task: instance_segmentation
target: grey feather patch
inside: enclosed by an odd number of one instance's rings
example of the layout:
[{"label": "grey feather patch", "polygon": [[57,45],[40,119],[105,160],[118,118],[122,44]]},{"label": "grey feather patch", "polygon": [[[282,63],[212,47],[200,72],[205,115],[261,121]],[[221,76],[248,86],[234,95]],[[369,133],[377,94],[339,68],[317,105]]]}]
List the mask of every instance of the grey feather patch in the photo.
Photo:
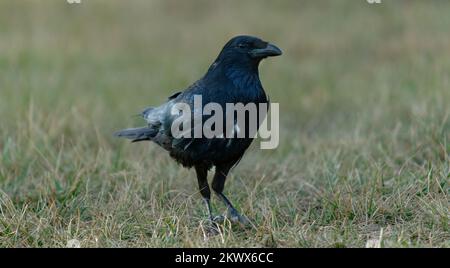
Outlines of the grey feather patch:
[{"label": "grey feather patch", "polygon": [[145,109],[141,112],[141,116],[144,118],[147,118],[148,114],[154,109],[153,107],[149,107]]}]

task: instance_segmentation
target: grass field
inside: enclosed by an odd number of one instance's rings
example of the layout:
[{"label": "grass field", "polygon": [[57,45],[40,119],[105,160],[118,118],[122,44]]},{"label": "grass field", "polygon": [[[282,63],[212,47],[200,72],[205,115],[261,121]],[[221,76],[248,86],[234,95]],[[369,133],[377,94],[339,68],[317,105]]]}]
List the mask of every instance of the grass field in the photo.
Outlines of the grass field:
[{"label": "grass field", "polygon": [[[83,247],[364,247],[369,239],[378,239],[382,247],[450,247],[449,204],[450,150],[450,1],[384,0],[382,4],[369,4],[365,1],[183,1],[143,1],[82,0],[82,4],[69,4],[65,1],[1,0],[0,5],[0,247],[65,247],[69,239],[78,239]],[[281,139],[279,149],[261,151],[255,144],[228,179],[225,190],[238,208],[255,223],[254,230],[225,225],[223,234],[205,239],[201,227],[206,215],[193,171],[178,166],[162,149],[148,143],[132,144],[112,137],[113,131],[143,123],[132,116],[148,105],[157,105],[177,90],[182,89],[202,76],[227,40],[237,34],[252,34],[274,43],[284,50],[284,56],[267,60],[259,67],[263,84],[272,101],[280,103]],[[217,213],[226,210],[216,198],[214,204]]]}]

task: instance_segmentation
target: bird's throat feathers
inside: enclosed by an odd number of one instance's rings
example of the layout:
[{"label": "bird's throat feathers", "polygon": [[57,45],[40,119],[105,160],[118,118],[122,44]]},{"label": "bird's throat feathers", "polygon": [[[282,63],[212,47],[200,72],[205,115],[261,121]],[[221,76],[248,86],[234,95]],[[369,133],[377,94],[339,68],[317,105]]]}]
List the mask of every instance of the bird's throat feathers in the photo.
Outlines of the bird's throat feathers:
[{"label": "bird's throat feathers", "polygon": [[252,64],[240,62],[223,60],[217,59],[211,66],[205,76],[205,78],[217,79],[222,80],[219,78],[230,80],[236,88],[240,90],[250,91],[254,90],[257,91],[262,90],[261,81],[260,83],[258,68],[258,63],[254,63]]}]

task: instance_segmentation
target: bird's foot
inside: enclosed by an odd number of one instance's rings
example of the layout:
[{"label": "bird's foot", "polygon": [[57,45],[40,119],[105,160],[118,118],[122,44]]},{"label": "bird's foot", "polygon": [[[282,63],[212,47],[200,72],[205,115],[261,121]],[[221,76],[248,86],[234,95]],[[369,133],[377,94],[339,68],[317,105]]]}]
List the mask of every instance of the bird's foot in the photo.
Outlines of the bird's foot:
[{"label": "bird's foot", "polygon": [[208,220],[204,226],[204,234],[208,237],[216,236],[221,234],[223,230],[224,225],[225,225],[227,220],[234,224],[238,224],[246,228],[249,227],[253,226],[249,219],[246,217],[240,214],[239,213],[236,209],[232,208],[228,209],[227,215],[219,215],[212,217]]},{"label": "bird's foot", "polygon": [[240,214],[237,210],[233,208],[229,208],[228,210],[227,217],[230,221],[234,223],[238,223],[245,227],[247,227],[251,226],[251,224],[250,220],[246,217]]},{"label": "bird's foot", "polygon": [[213,236],[219,235],[221,232],[219,223],[217,222],[213,219],[209,219],[203,227],[204,233],[205,235],[210,237]]},{"label": "bird's foot", "polygon": [[226,218],[224,215],[218,215],[212,218],[212,222],[216,224],[223,224]]}]

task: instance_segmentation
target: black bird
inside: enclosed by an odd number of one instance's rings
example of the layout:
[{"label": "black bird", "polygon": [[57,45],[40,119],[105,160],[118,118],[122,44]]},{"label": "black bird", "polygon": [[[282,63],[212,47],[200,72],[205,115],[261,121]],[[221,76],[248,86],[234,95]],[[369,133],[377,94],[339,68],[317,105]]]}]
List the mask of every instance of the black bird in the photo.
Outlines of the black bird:
[{"label": "black bird", "polygon": [[215,165],[215,172],[211,187],[227,207],[229,219],[246,224],[248,220],[239,214],[228,199],[223,193],[225,180],[231,168],[237,164],[253,140],[253,137],[239,138],[215,137],[210,139],[204,138],[175,138],[171,132],[171,126],[176,117],[171,110],[176,103],[185,103],[192,107],[194,95],[201,95],[203,105],[212,102],[219,103],[225,112],[225,103],[255,104],[268,103],[268,99],[262,86],[259,77],[258,66],[263,58],[282,55],[282,51],[274,45],[252,36],[238,36],[233,38],[225,45],[217,58],[202,78],[183,91],[176,93],[169,97],[167,102],[158,107],[145,109],[141,114],[148,124],[146,127],[120,130],[114,135],[130,139],[134,142],[148,140],[156,143],[168,151],[171,157],[186,167],[195,167],[200,192],[203,197],[207,207],[210,221],[216,221],[212,214],[210,203],[211,194],[207,178],[208,171]]}]

